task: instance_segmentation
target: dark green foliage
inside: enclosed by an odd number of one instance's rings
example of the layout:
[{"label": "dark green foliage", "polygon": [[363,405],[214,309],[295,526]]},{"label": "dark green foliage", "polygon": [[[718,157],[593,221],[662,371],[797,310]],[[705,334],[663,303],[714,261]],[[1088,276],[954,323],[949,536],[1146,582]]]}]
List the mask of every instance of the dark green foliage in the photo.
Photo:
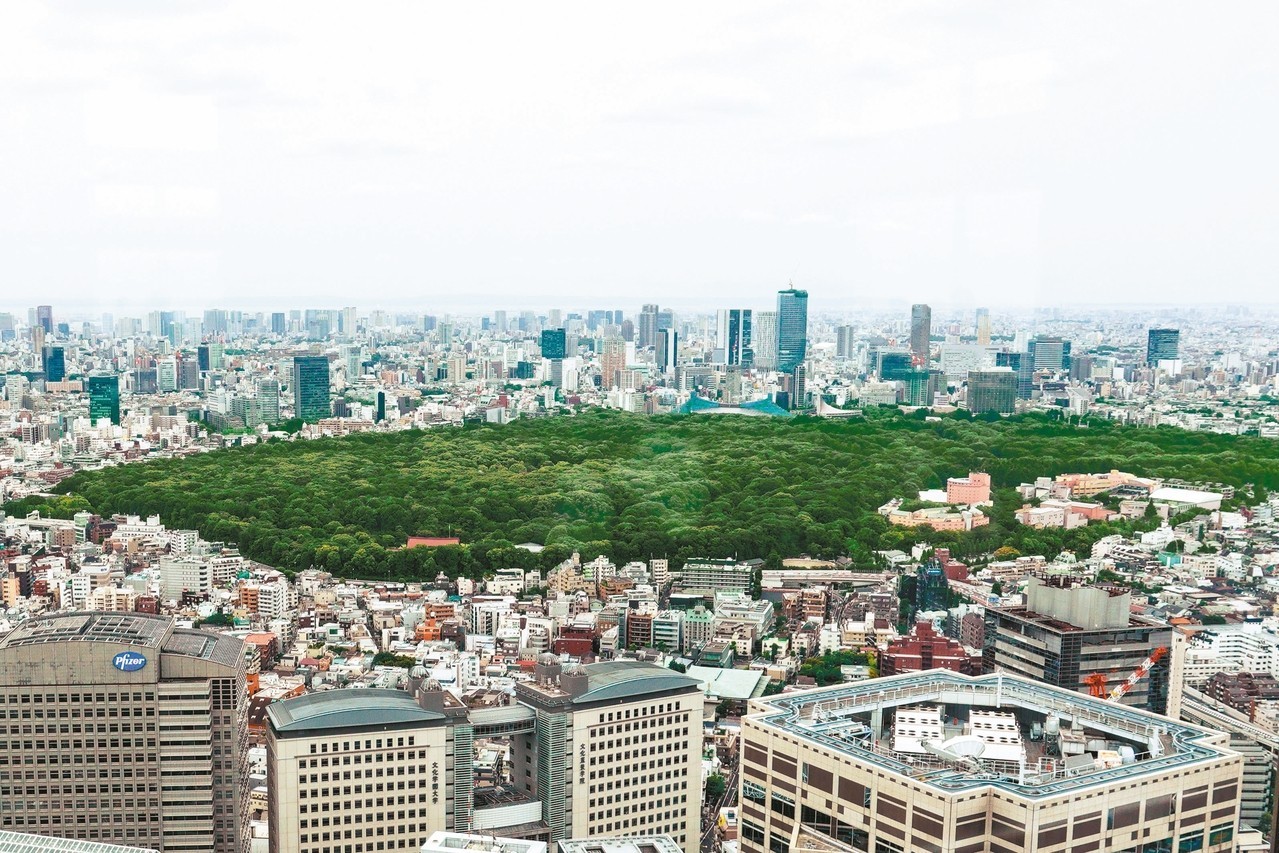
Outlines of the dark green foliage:
[{"label": "dark green foliage", "polygon": [[867,654],[853,651],[837,651],[807,659],[798,671],[800,675],[813,677],[819,686],[841,683],[843,679],[841,667],[857,665],[866,666],[871,662]]},{"label": "dark green foliage", "polygon": [[[1008,419],[917,421],[889,409],[868,411],[865,419],[838,422],[814,418],[648,417],[603,411],[466,429],[354,435],[343,439],[267,443],[196,456],[79,473],[56,487],[86,500],[98,513],[160,514],[169,527],[198,529],[207,540],[237,542],[247,556],[291,571],[317,566],[343,576],[404,580],[478,574],[495,567],[550,568],[577,549],[585,560],[603,552],[618,562],[668,556],[677,567],[687,557],[764,557],[770,564],[800,553],[827,558],[850,553],[861,567],[873,564],[875,549],[907,548],[916,540],[950,548],[957,559],[979,558],[1006,544],[1024,553],[1053,556],[1064,548],[1084,553],[1099,536],[1132,529],[1127,525],[1099,524],[1069,531],[1031,530],[1016,524],[1011,515],[1020,502],[1011,486],[1038,476],[1118,468],[1139,474],[1279,487],[1279,444],[1269,440],[1096,423],[1085,431],[1035,414]],[[990,525],[967,535],[890,527],[874,510],[892,496],[910,496],[972,470],[988,470],[999,487]],[[409,535],[460,536],[461,547],[400,549]],[[526,541],[548,546],[537,556],[515,546]]]},{"label": "dark green foliage", "polygon": [[398,667],[406,669],[410,669],[414,666],[416,662],[414,658],[410,656],[395,655],[389,652],[380,652],[374,655],[372,663],[374,667],[381,666]]}]

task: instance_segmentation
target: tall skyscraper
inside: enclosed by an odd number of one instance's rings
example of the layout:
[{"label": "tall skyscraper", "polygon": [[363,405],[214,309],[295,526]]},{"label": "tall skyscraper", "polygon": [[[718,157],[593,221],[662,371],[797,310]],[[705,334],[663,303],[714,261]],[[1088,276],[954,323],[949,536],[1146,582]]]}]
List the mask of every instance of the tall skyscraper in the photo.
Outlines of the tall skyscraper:
[{"label": "tall skyscraper", "polygon": [[777,370],[789,373],[805,360],[807,346],[807,305],[808,295],[806,291],[790,288],[778,292],[778,355]]},{"label": "tall skyscraper", "polygon": [[1152,367],[1157,365],[1160,360],[1175,360],[1179,358],[1179,342],[1180,330],[1168,328],[1153,328],[1148,331],[1147,355],[1146,364]]},{"label": "tall skyscraper", "polygon": [[658,337],[656,349],[656,364],[658,371],[667,374],[674,373],[678,363],[679,335],[674,329],[658,329]]},{"label": "tall skyscraper", "polygon": [[985,308],[976,308],[976,336],[978,345],[983,346],[989,346],[991,342],[991,324],[990,320],[989,309]]},{"label": "tall skyscraper", "polygon": [[756,312],[753,319],[752,340],[752,348],[754,359],[754,365],[757,370],[776,370],[778,363],[778,315],[777,311]]},{"label": "tall skyscraper", "polygon": [[257,387],[257,400],[261,422],[270,425],[274,425],[280,422],[280,384],[278,380],[271,378],[259,380]]},{"label": "tall skyscraper", "polygon": [[271,315],[271,332],[275,335],[283,335],[287,332],[286,315],[282,312],[273,312]]},{"label": "tall skyscraper", "polygon": [[1010,367],[995,367],[974,371],[970,371],[967,376],[967,404],[969,411],[975,414],[990,412],[1002,414],[1013,414],[1018,393],[1018,374]]},{"label": "tall skyscraper", "polygon": [[246,661],[243,641],[226,635],[176,627],[172,618],[123,612],[88,612],[26,620],[0,641],[0,706],[8,707],[8,720],[0,723],[0,737],[8,740],[0,768],[0,787],[12,793],[4,799],[4,829],[147,848],[167,853],[248,853],[251,842],[248,801]]},{"label": "tall skyscraper", "polygon": [[853,326],[849,325],[841,325],[836,328],[836,359],[847,360],[854,358],[856,353],[855,338],[855,330]]},{"label": "tall skyscraper", "polygon": [[753,356],[751,351],[752,337],[752,309],[721,309],[717,314],[718,321],[717,336],[717,349],[724,351],[724,363],[731,366],[751,367],[753,363]]},{"label": "tall skyscraper", "polygon": [[323,356],[298,356],[294,358],[292,380],[295,416],[306,423],[314,423],[331,415],[329,369],[329,360]]},{"label": "tall skyscraper", "polygon": [[119,378],[115,375],[96,375],[88,377],[87,386],[89,397],[89,417],[95,425],[102,419],[106,419],[115,424],[120,424],[120,406]]},{"label": "tall skyscraper", "polygon": [[46,335],[51,335],[54,330],[52,308],[50,305],[41,305],[36,307],[36,324],[43,330]]},{"label": "tall skyscraper", "polygon": [[911,311],[910,348],[914,365],[926,367],[929,363],[931,347],[931,307],[925,304],[914,304]]},{"label": "tall skyscraper", "polygon": [[619,338],[608,338],[603,341],[600,358],[601,368],[601,390],[608,390],[615,387],[620,387],[621,373],[626,368],[626,342]]},{"label": "tall skyscraper", "polygon": [[65,351],[63,347],[57,346],[45,346],[42,351],[43,369],[45,376],[46,382],[62,382],[65,378]]},{"label": "tall skyscraper", "polygon": [[355,335],[357,328],[357,308],[352,306],[342,308],[338,318],[339,332],[348,337]]},{"label": "tall skyscraper", "polygon": [[1055,371],[1069,368],[1071,343],[1060,337],[1037,335],[1028,342],[1027,348],[1032,368],[1036,370],[1051,370]]},{"label": "tall skyscraper", "polygon": [[[637,330],[637,347],[641,349],[655,345],[658,326],[658,320],[659,306],[655,304],[644,304],[639,317],[639,324]],[[620,319],[615,322],[620,325]]]},{"label": "tall skyscraper", "polygon": [[566,350],[566,331],[562,327],[552,329],[544,329],[541,333],[540,343],[543,358],[550,359],[562,359],[567,357]]}]

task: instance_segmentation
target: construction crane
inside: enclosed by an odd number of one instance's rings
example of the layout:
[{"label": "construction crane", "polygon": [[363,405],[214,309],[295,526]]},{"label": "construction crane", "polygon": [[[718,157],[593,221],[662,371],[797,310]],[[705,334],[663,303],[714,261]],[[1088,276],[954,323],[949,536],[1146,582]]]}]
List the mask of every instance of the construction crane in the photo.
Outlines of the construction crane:
[{"label": "construction crane", "polygon": [[1152,667],[1162,659],[1168,652],[1168,647],[1158,647],[1119,685],[1107,692],[1107,677],[1101,673],[1092,673],[1083,679],[1089,688],[1090,695],[1113,702],[1119,702],[1127,692],[1139,683],[1141,679],[1147,676]]}]

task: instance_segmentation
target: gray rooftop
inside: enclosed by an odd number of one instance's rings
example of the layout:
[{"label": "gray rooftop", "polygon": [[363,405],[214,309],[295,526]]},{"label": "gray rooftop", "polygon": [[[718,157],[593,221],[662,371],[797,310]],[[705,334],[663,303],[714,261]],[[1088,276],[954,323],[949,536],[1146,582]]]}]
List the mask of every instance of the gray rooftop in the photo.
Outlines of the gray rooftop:
[{"label": "gray rooftop", "polygon": [[33,619],[23,623],[0,641],[0,648],[63,642],[108,642],[158,648],[173,627],[173,620],[167,617],[134,613],[92,611],[78,613],[60,614]]},{"label": "gray rooftop", "polygon": [[270,724],[277,734],[310,734],[325,730],[366,729],[437,723],[446,720],[445,715],[421,708],[410,693],[401,690],[356,688],[324,691],[273,703],[267,709]]},{"label": "gray rooftop", "polygon": [[[949,795],[991,786],[1031,799],[1060,795],[1118,781],[1139,781],[1146,776],[1228,759],[1236,754],[1226,747],[1225,735],[1125,705],[1003,673],[972,677],[941,670],[931,670],[753,700],[747,719],[804,740],[829,752],[855,759],[922,782]],[[1052,714],[1127,741],[1151,744],[1152,752],[1130,764],[1066,776],[1058,774],[1020,778],[987,772],[967,772],[958,767],[928,771],[899,754],[873,746],[856,733],[872,713],[923,703]]]},{"label": "gray rooftop", "polygon": [[610,661],[583,666],[588,678],[586,693],[575,697],[575,704],[628,698],[675,690],[700,689],[699,680],[655,664],[639,661]]},{"label": "gray rooftop", "polygon": [[6,831],[0,831],[0,853],[142,853],[149,848],[142,848],[98,842],[37,835]]}]

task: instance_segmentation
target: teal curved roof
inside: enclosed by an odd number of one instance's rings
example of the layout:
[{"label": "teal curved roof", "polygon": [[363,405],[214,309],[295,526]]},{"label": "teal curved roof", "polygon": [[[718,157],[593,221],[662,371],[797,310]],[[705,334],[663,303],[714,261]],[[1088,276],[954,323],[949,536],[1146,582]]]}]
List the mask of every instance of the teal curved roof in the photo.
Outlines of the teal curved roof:
[{"label": "teal curved roof", "polygon": [[790,417],[794,414],[782,408],[770,399],[766,398],[750,401],[737,406],[725,406],[693,394],[679,409],[679,414],[691,414],[695,413],[716,414],[762,415],[786,417]]},{"label": "teal curved roof", "polygon": [[444,715],[421,708],[410,693],[401,690],[385,689],[338,689],[314,693],[273,703],[266,710],[273,729],[280,734],[304,732],[311,733],[326,730],[377,728],[415,723],[424,724],[445,720]]},{"label": "teal curved roof", "polygon": [[700,690],[700,684],[697,679],[654,664],[638,661],[611,661],[585,666],[589,681],[586,693],[574,698],[574,704],[615,700],[690,688]]}]

